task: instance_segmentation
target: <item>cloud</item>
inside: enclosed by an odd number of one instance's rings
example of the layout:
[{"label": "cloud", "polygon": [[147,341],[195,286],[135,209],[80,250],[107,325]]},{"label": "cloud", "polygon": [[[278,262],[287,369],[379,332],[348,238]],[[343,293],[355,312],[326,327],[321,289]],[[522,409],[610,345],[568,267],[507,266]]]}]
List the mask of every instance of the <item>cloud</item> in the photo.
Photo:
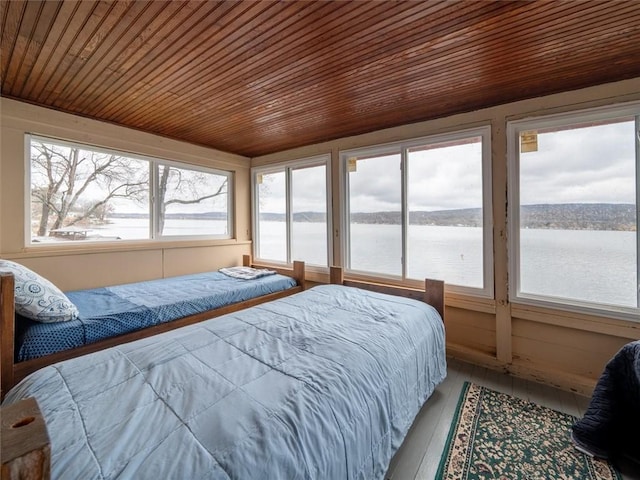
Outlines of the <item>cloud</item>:
[{"label": "cloud", "polygon": [[621,123],[593,126],[585,128],[538,134],[538,151],[520,154],[520,190],[521,204],[550,203],[635,203],[636,178],[635,167],[634,123],[630,121]]},{"label": "cloud", "polygon": [[[635,203],[636,188],[635,155],[635,129],[633,121],[542,133],[538,134],[538,151],[520,154],[520,204],[555,203]],[[423,150],[410,150],[408,164],[408,198],[410,211],[430,211],[482,207],[482,181],[481,144],[477,142]],[[348,174],[350,211],[355,212],[399,211],[401,203],[401,184],[400,153],[360,159],[356,163],[356,171]],[[296,211],[319,211],[326,204],[324,171],[317,168],[294,170],[294,207]],[[261,188],[261,211],[285,213],[284,173],[263,176],[265,180]]]}]

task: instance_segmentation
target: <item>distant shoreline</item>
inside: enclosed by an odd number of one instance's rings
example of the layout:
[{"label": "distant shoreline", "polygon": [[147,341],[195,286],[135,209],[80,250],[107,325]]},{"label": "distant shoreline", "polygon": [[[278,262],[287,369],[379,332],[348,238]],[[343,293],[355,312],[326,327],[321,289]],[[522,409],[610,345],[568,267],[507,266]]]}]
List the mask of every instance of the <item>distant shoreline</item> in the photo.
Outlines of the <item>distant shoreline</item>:
[{"label": "distant shoreline", "polygon": [[[521,207],[520,221],[523,228],[538,229],[591,230],[636,231],[636,210],[634,204],[613,204],[600,203],[596,204],[551,204],[525,205]],[[416,225],[482,227],[481,208],[431,211],[414,211],[409,213],[409,224]],[[400,212],[359,212],[351,214],[351,223],[360,224],[381,224],[398,225],[402,222]],[[226,220],[226,213],[218,212],[205,212],[190,214],[167,214],[165,218],[176,219]],[[293,215],[294,222],[308,222],[317,223],[326,221],[326,215],[321,212],[300,212]],[[261,213],[260,218],[265,221],[285,221],[285,215],[280,213]],[[146,214],[112,214],[109,218],[146,218]]]}]

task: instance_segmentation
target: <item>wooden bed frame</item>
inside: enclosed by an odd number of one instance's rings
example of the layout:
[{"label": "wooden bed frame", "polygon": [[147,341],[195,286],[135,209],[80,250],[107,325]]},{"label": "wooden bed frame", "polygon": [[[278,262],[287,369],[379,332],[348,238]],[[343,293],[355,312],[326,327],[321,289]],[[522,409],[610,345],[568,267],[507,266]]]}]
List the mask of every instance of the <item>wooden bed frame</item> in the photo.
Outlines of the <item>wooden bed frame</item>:
[{"label": "wooden bed frame", "polygon": [[293,277],[298,285],[289,289],[265,295],[164,323],[78,347],[22,362],[15,362],[15,330],[14,279],[13,275],[6,273],[0,273],[0,400],[16,384],[29,374],[45,366],[65,360],[108,348],[117,345],[144,338],[219,316],[290,295],[305,290],[305,269],[304,262],[294,261],[292,269],[257,265],[252,262],[250,255],[243,255],[243,266],[251,266],[268,268],[280,274]]},{"label": "wooden bed frame", "polygon": [[[26,425],[25,429],[16,431],[21,436],[15,443],[16,447],[3,453],[7,453],[6,466],[3,462],[3,474],[6,468],[15,468],[17,473],[28,467],[27,461],[33,459],[32,464],[36,464],[48,472],[50,465],[50,444],[44,420],[37,404],[33,399],[29,398],[7,407],[2,407],[2,415],[8,419],[2,422],[2,436],[10,434],[17,440],[15,425]],[[345,280],[341,267],[330,267],[330,283],[356,287],[377,292],[411,298],[423,301],[431,305],[437,310],[444,321],[444,281],[425,279],[425,290],[391,286],[377,283]],[[3,318],[12,318],[13,313],[13,275],[1,275],[0,307]],[[2,322],[2,347],[5,352],[7,337],[13,341],[13,322]],[[297,261],[294,265],[294,276],[299,280],[301,290],[304,285],[304,265]],[[240,310],[239,304],[216,310],[215,317],[222,312]],[[139,339],[149,335],[145,332],[134,332]],[[132,335],[124,335],[118,338],[134,339]],[[24,370],[17,364],[18,374],[23,374]],[[3,387],[5,384],[5,367],[3,363]],[[85,347],[73,350],[87,353]],[[243,261],[246,266],[251,261],[246,257]],[[260,299],[250,301],[255,304],[261,303]],[[4,331],[5,326],[10,326],[11,330]],[[287,293],[281,293],[277,296],[285,297]],[[104,341],[100,345],[108,346]],[[92,351],[101,349],[93,347]],[[202,314],[210,317],[212,314]],[[200,321],[196,319],[189,323]],[[243,306],[248,302],[242,302]]]},{"label": "wooden bed frame", "polygon": [[445,317],[444,298],[444,281],[439,280],[425,279],[425,290],[394,286],[377,283],[359,281],[345,280],[342,267],[330,267],[330,283],[354,287],[386,294],[390,294],[419,300],[429,304],[437,310],[444,322]]}]

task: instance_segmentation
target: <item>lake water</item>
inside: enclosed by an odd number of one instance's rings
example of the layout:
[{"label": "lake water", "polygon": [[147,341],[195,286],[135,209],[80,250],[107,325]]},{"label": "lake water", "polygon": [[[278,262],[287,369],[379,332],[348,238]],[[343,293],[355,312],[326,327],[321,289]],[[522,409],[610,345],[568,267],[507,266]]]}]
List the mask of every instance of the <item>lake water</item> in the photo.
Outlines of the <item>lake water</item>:
[{"label": "lake water", "polygon": [[[521,232],[521,290],[527,293],[556,296],[592,302],[613,304],[632,307],[637,307],[636,232],[572,230],[548,230],[526,229]],[[480,228],[409,225],[407,277],[418,279],[427,277],[442,279],[451,284],[480,287],[482,280],[482,232]],[[351,229],[351,269],[395,275],[401,275],[400,225],[352,224]],[[294,222],[293,258],[312,264],[327,265],[326,228],[322,223]],[[260,235],[261,257],[266,259],[285,260],[285,223],[262,221]],[[114,219],[117,223],[95,228],[93,232],[107,237],[138,238],[145,237],[149,228],[139,219]],[[185,235],[211,232],[224,233],[227,223],[220,221],[172,220],[165,230],[168,235]]]}]

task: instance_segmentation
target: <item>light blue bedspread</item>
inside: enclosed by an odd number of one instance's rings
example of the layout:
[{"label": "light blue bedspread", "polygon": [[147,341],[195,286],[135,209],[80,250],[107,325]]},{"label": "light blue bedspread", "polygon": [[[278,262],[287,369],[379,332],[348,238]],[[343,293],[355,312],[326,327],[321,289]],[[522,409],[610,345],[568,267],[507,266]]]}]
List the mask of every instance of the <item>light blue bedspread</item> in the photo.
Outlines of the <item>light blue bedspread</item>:
[{"label": "light blue bedspread", "polygon": [[42,323],[18,318],[17,361],[24,361],[91,343],[170,321],[290,288],[297,284],[293,278],[277,274],[249,280],[233,278],[216,271],[106,287],[66,292],[67,297],[78,307],[80,318],[66,322]]},{"label": "light blue bedspread", "polygon": [[57,479],[296,479],[380,479],[422,405],[446,374],[444,327],[435,310],[421,302],[328,284],[272,302],[163,334],[50,366],[31,375],[9,392],[4,404],[35,396],[46,420],[52,444],[52,478]]}]

